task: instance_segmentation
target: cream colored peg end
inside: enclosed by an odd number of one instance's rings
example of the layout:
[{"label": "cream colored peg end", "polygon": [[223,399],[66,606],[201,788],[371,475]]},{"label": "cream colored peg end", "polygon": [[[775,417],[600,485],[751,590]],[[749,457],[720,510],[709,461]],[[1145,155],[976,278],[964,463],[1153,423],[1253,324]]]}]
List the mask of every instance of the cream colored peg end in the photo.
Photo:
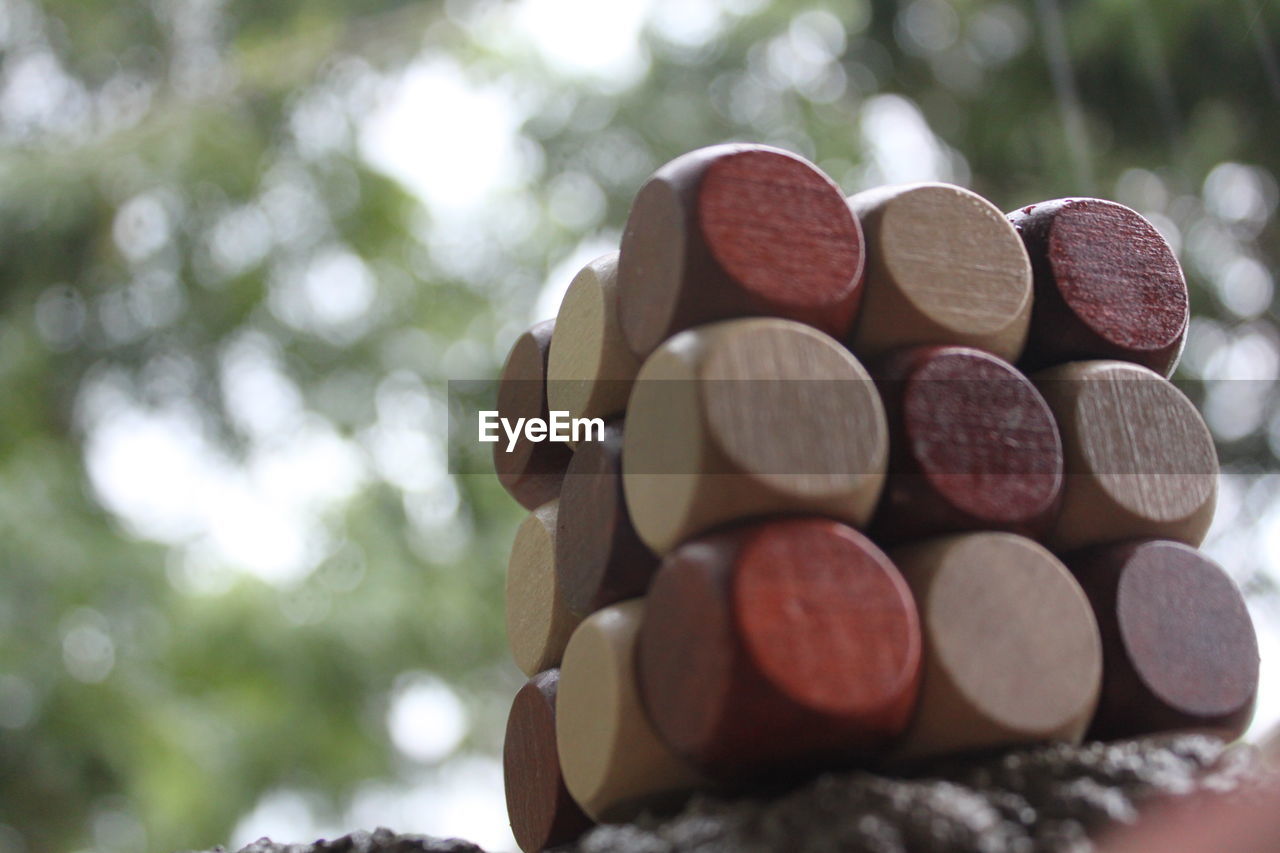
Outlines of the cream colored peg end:
[{"label": "cream colored peg end", "polygon": [[636,639],[644,609],[643,599],[634,599],[597,611],[581,623],[568,644],[561,667],[557,703],[556,726],[560,764],[567,789],[587,814],[601,822],[627,821],[646,808],[676,804],[692,790],[707,783],[657,736],[643,709],[636,681],[635,660]]},{"label": "cream colored peg end", "polygon": [[1046,540],[1059,553],[1086,546],[1142,537],[1173,539],[1198,547],[1209,528],[1215,510],[1219,469],[1212,436],[1194,405],[1174,385],[1148,368],[1122,361],[1088,361],[1065,364],[1031,376],[1052,410],[1062,435],[1066,476],[1061,513]]},{"label": "cream colored peg end", "polygon": [[531,512],[517,530],[509,560],[506,587],[506,624],[509,647],[517,666],[529,677],[558,665],[570,637],[580,620],[567,607],[555,566],[558,501],[552,501]]},{"label": "cream colored peg end", "polygon": [[1052,740],[1079,742],[1090,722],[1102,687],[1102,645],[1093,611],[1081,587],[1062,563],[1040,544],[1011,533],[974,533],[936,539],[891,551],[890,556],[908,582],[916,601],[921,622],[924,661],[921,691],[915,716],[893,755],[896,760],[906,760]]},{"label": "cream colored peg end", "polygon": [[580,271],[571,283],[562,301],[551,342],[548,366],[548,403],[551,410],[567,411],[572,418],[608,418],[624,411],[633,381],[641,363],[626,345],[618,318],[617,267],[618,252],[613,252],[591,262]]},{"label": "cream colored peg end", "polygon": [[988,351],[1010,362],[1015,361],[1026,343],[1032,308],[1032,268],[1020,237],[999,209],[977,194],[957,186],[936,182],[877,188],[851,196],[848,202],[862,223],[867,246],[867,269],[862,306],[849,341],[860,358],[870,358],[899,347],[924,344],[963,345]]},{"label": "cream colored peg end", "polygon": [[729,521],[775,513],[823,514],[861,528],[869,520],[884,483],[888,441],[884,407],[871,379],[857,359],[828,335],[796,322],[771,317],[725,321],[682,332],[661,345],[642,366],[629,403],[623,455],[624,492],[636,532],[649,547],[661,555],[692,536]]}]

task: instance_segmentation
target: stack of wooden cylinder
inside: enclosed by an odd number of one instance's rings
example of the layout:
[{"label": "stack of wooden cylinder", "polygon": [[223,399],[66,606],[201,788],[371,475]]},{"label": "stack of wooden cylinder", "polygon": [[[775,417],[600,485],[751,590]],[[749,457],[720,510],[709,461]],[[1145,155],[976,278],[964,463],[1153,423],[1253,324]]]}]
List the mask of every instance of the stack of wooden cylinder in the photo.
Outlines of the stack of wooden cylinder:
[{"label": "stack of wooden cylinder", "polygon": [[530,514],[517,532],[509,566],[506,621],[514,659],[530,679],[511,707],[504,755],[509,813],[517,841],[526,852],[569,842],[595,821],[623,821],[701,790],[736,793],[835,766],[902,767],[931,757],[1050,740],[1110,739],[1185,728],[1239,735],[1252,713],[1258,674],[1257,640],[1241,594],[1221,568],[1197,550],[1214,514],[1218,471],[1213,439],[1192,403],[1169,381],[1189,326],[1186,281],[1168,244],[1145,218],[1116,202],[1078,198],[1035,203],[1006,215],[974,192],[939,182],[887,187],[846,197],[816,166],[784,150],[730,144],[691,152],[662,167],[637,193],[618,252],[589,263],[570,284],[558,315],[518,339],[504,368],[498,406],[503,418],[546,417],[549,410],[606,420],[604,436],[568,444],[528,440],[494,449],[499,479]]}]

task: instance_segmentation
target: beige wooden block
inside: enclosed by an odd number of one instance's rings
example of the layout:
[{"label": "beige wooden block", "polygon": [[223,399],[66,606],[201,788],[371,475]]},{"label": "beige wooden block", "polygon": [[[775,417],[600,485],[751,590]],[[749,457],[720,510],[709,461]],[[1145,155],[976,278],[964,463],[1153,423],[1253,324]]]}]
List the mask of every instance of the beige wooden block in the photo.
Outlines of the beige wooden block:
[{"label": "beige wooden block", "polygon": [[692,790],[706,783],[658,737],[644,712],[638,690],[635,667],[636,638],[644,610],[644,599],[634,599],[599,610],[581,623],[568,644],[561,667],[557,703],[556,727],[560,764],[567,789],[588,815],[601,822],[628,821],[646,807],[661,807],[678,803]]},{"label": "beige wooden block", "polygon": [[562,300],[551,342],[548,366],[548,403],[551,410],[568,411],[571,417],[608,418],[624,411],[640,361],[626,345],[618,319],[617,266],[618,253],[614,252],[590,262],[575,277]]},{"label": "beige wooden block", "polygon": [[849,339],[853,351],[865,359],[899,347],[923,344],[958,344],[986,350],[1008,361],[1015,361],[1026,343],[1032,308],[1032,270],[1023,243],[1001,211],[981,196],[957,186],[937,182],[875,188],[849,197],[849,204],[860,219],[867,244],[867,269],[862,306]]},{"label": "beige wooden block", "polygon": [[1209,529],[1216,504],[1219,467],[1211,434],[1194,405],[1175,386],[1148,368],[1122,361],[1088,361],[1071,363],[1033,374],[1032,379],[1054,412],[1063,440],[1066,477],[1061,512],[1046,541],[1057,552],[1139,537],[1167,538],[1198,546]]},{"label": "beige wooden block", "polygon": [[567,607],[555,566],[558,501],[551,501],[530,513],[517,530],[509,560],[506,587],[506,624],[509,647],[517,666],[529,677],[558,665],[571,635],[580,620]]},{"label": "beige wooden block", "polygon": [[1078,742],[1089,724],[1098,700],[1102,673],[1102,643],[1092,609],[1082,589],[1063,564],[1041,545],[1011,533],[972,533],[935,539],[890,551],[890,556],[908,582],[920,613],[924,662],[921,691],[915,716],[892,757],[905,760],[1050,740]]},{"label": "beige wooden block", "polygon": [[629,403],[623,454],[624,490],[636,532],[659,555],[693,536],[725,522],[774,513],[810,513],[830,516],[859,527],[868,521],[883,486],[888,444],[884,408],[868,373],[848,351],[829,336],[797,322],[773,318],[752,318],[719,322],[680,333],[660,346],[643,365]]}]

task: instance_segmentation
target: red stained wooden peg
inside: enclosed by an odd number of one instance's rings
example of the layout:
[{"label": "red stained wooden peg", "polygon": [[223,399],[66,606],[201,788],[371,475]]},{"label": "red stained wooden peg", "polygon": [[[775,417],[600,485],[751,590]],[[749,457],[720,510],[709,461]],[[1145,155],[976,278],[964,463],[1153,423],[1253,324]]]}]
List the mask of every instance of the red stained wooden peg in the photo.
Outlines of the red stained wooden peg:
[{"label": "red stained wooden peg", "polygon": [[1166,241],[1149,221],[1124,205],[1098,199],[1074,198],[1054,200],[1028,206],[1007,215],[1022,238],[1033,264],[1035,296],[1030,335],[1020,366],[1029,371],[1070,361],[1093,359],[1117,359],[1139,363],[1166,377],[1172,374],[1182,350],[1189,320],[1188,291],[1180,265]]},{"label": "red stained wooden peg", "polygon": [[[572,452],[564,443],[551,441],[533,442],[521,434],[512,450],[508,452],[506,439],[502,436],[493,446],[494,467],[500,482],[512,497],[527,509],[532,510],[558,497],[561,482]],[[506,360],[497,391],[497,409],[500,417],[513,423],[520,418],[548,418],[546,383],[548,354],[555,321],[549,320],[536,325],[517,339]]]},{"label": "red stained wooden peg", "polygon": [[789,152],[757,145],[719,145],[691,152],[661,167],[637,193],[622,239],[618,269],[619,313],[625,338],[634,352],[643,358],[674,333],[715,320],[754,315],[775,316],[802,321],[840,338],[849,330],[859,304],[864,263],[862,233],[839,188],[813,164]]},{"label": "red stained wooden peg", "polygon": [[604,606],[644,594],[657,567],[658,557],[638,538],[626,509],[621,471],[623,428],[621,421],[607,424],[603,441],[580,442],[566,473],[560,499],[556,541],[558,582],[570,610],[579,616],[585,616]]},{"label": "red stained wooden peg", "polygon": [[1231,737],[1241,734],[1252,716],[1259,677],[1259,650],[1252,622],[1239,589],[1218,565],[1190,546],[1172,541],[1147,540],[1081,550],[1063,558],[1081,583],[1093,607],[1103,639],[1104,674],[1101,698],[1088,737],[1110,739],[1181,729],[1206,729]]},{"label": "red stained wooden peg", "polygon": [[879,549],[853,528],[825,518],[791,518],[745,526],[691,541],[668,556],[653,583],[639,640],[637,662],[641,693],[648,715],[665,740],[709,776],[734,783],[766,771],[784,771],[838,763],[882,745],[906,727],[918,689],[921,643],[915,604],[902,577]]},{"label": "red stained wooden peg", "polygon": [[981,350],[963,347],[918,347],[900,351],[869,365],[885,403],[890,439],[889,475],[870,531],[877,542],[896,542],[944,533],[977,530],[1006,530],[1035,538],[1045,533],[1059,505],[1063,481],[1063,450],[1051,410],[1031,382],[1007,363]]},{"label": "red stained wooden peg", "polygon": [[555,715],[559,670],[551,669],[534,676],[516,695],[508,719],[503,752],[504,782],[508,812],[513,833],[522,851],[530,853],[573,841],[593,824],[569,795],[561,773],[556,741]]}]

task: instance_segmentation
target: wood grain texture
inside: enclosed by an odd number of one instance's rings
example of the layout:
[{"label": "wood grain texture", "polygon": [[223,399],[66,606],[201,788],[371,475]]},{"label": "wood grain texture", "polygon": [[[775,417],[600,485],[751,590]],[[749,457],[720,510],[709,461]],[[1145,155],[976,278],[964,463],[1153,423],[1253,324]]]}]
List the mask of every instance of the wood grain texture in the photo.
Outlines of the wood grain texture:
[{"label": "wood grain texture", "polygon": [[[550,441],[531,442],[522,435],[509,453],[506,440],[501,440],[493,445],[493,460],[498,479],[511,496],[526,509],[532,510],[556,498],[572,451],[565,444]],[[516,340],[503,367],[497,393],[497,407],[500,417],[514,421],[518,418],[547,418],[546,381],[547,360],[555,322],[548,320],[536,325]]]},{"label": "wood grain texture", "polygon": [[762,146],[734,144],[704,148],[679,157],[659,169],[636,195],[622,238],[618,270],[619,312],[625,338],[632,350],[643,358],[674,333],[712,321],[750,315],[780,316],[808,323],[838,337],[847,332],[860,302],[863,259],[861,230],[837,186],[814,165],[789,152]]},{"label": "wood grain texture", "polygon": [[850,196],[849,203],[863,225],[867,247],[867,268],[863,305],[849,340],[853,351],[866,359],[899,347],[926,344],[956,344],[982,349],[1013,362],[1025,346],[1032,308],[1032,280],[1029,260],[1014,229],[991,203],[971,191],[949,184],[927,183],[885,187]]},{"label": "wood grain texture", "polygon": [[657,736],[641,705],[636,680],[635,660],[636,640],[646,604],[640,598],[602,608],[582,622],[571,639],[562,663],[556,720],[559,757],[567,789],[587,814],[604,823],[629,821],[645,808],[663,808],[680,803],[691,791],[708,783]]},{"label": "wood grain texture", "polygon": [[1063,481],[1063,451],[1051,411],[1031,382],[1005,362],[983,351],[962,347],[915,347],[897,351],[869,365],[885,403],[890,439],[889,476],[870,531],[881,544],[971,530],[1004,530],[1037,538],[1045,533],[1058,511]]},{"label": "wood grain texture", "polygon": [[1169,538],[1198,546],[1209,528],[1216,505],[1218,466],[1212,435],[1192,403],[1175,386],[1145,367],[1121,361],[1076,362],[1039,372],[1031,377],[1054,413],[1063,442],[1066,476],[1062,509],[1046,541],[1056,552],[1139,537]]},{"label": "wood grain texture", "polygon": [[629,404],[623,456],[624,489],[635,529],[645,543],[660,555],[692,536],[729,521],[780,512],[824,514],[860,527],[869,520],[883,483],[888,443],[883,407],[869,375],[856,359],[830,337],[800,323],[777,319],[755,318],[726,321],[681,333],[660,347],[643,365]]},{"label": "wood grain texture", "polygon": [[556,696],[559,679],[559,670],[552,669],[536,675],[518,691],[509,713],[503,750],[504,785],[508,813],[513,834],[521,850],[530,853],[573,841],[593,824],[573,800],[565,787],[560,767],[556,742]]},{"label": "wood grain texture", "polygon": [[881,746],[901,732],[910,717],[919,684],[920,628],[911,594],[896,569],[869,539],[844,524],[821,518],[796,518],[746,525],[689,542],[667,556],[652,588],[638,646],[639,685],[649,716],[664,739],[707,775],[734,785],[768,774],[772,776],[844,763]]},{"label": "wood grain texture", "polygon": [[934,539],[889,551],[914,593],[922,625],[924,660],[921,693],[915,717],[893,755],[898,761],[1049,740],[1079,741],[1090,721],[1097,702],[1102,673],[1102,653],[1098,630],[1087,598],[1066,568],[1044,546],[1010,533],[972,533]]},{"label": "wood grain texture", "polygon": [[570,636],[580,620],[568,606],[564,586],[556,570],[558,502],[552,501],[529,514],[517,530],[508,562],[505,601],[506,628],[509,648],[518,667],[528,676],[558,666]]},{"label": "wood grain texture", "polygon": [[1188,545],[1171,541],[1146,540],[1080,550],[1063,558],[1081,583],[1093,607],[1103,638],[1104,672],[1102,695],[1088,737],[1099,739],[1117,739],[1165,731],[1189,729],[1210,730],[1232,739],[1242,733],[1252,717],[1259,675],[1259,649],[1251,619],[1239,589],[1218,565]]},{"label": "wood grain texture", "polygon": [[1065,362],[1092,359],[1117,359],[1137,362],[1166,377],[1172,374],[1182,350],[1189,321],[1189,299],[1183,272],[1169,245],[1149,221],[1124,205],[1099,199],[1077,198],[1049,201],[1024,207],[1007,215],[1027,248],[1034,269],[1035,297],[1030,340],[1021,365],[1029,372]]},{"label": "wood grain texture", "polygon": [[548,404],[551,409],[569,412],[571,417],[608,418],[623,412],[640,362],[625,342],[618,317],[617,274],[618,253],[614,252],[596,259],[583,268],[571,283],[562,301],[551,342],[548,363]]},{"label": "wood grain texture", "polygon": [[580,618],[604,606],[645,594],[658,564],[658,558],[639,538],[634,529],[625,503],[621,467],[623,423],[616,421],[606,425],[604,441],[582,442],[570,463],[562,488],[556,540],[556,571],[568,608]]}]

